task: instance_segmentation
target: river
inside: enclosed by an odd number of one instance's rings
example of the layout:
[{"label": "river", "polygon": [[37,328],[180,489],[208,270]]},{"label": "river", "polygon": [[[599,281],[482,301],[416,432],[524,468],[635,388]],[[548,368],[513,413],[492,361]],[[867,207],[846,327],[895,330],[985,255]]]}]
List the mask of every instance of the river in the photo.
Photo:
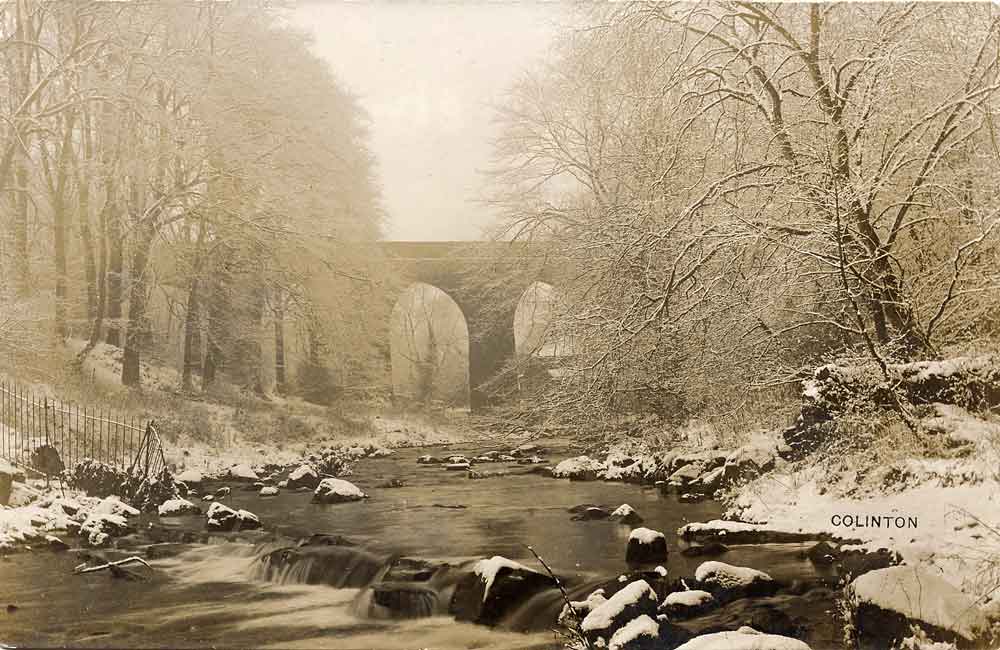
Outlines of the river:
[{"label": "river", "polygon": [[[255,512],[265,524],[265,532],[202,536],[203,517],[180,517],[151,522],[178,531],[198,531],[198,543],[174,545],[169,556],[150,560],[154,569],[144,581],[115,580],[106,573],[72,575],[73,566],[81,561],[79,553],[22,553],[0,561],[0,603],[17,607],[0,614],[0,641],[15,646],[133,647],[138,648],[280,647],[387,650],[497,648],[560,648],[562,640],[551,631],[562,600],[555,589],[534,597],[495,628],[455,622],[447,613],[449,579],[441,578],[428,606],[401,619],[374,603],[368,583],[393,559],[404,556],[460,568],[479,558],[501,555],[540,569],[526,545],[531,545],[567,584],[573,597],[583,598],[592,588],[627,571],[624,558],[630,527],[608,521],[574,521],[567,509],[588,502],[613,508],[628,502],[644,519],[644,526],[665,532],[671,545],[667,570],[670,575],[690,576],[703,558],[687,558],[679,552],[683,544],[673,533],[684,523],[719,517],[718,503],[681,503],[653,488],[619,483],[558,481],[528,472],[526,466],[491,464],[486,469],[509,471],[506,476],[475,480],[435,465],[416,464],[418,454],[480,453],[483,449],[454,446],[399,450],[390,457],[362,459],[349,479],[371,495],[366,501],[331,505],[311,504],[309,493],[285,491],[273,498],[234,488],[226,503]],[[357,546],[341,551],[313,578],[263,571],[257,556],[317,532],[344,536]],[[735,546],[722,558],[724,562],[763,569],[782,582],[818,585],[831,580],[802,558],[802,545]],[[809,621],[807,640],[815,650],[841,648],[829,589],[815,589],[812,597],[778,595],[766,604]],[[730,625],[748,613],[751,603],[734,603],[706,618],[704,624]],[[381,487],[392,478],[406,482],[402,488]],[[321,574],[323,584],[302,584]],[[553,461],[568,454],[555,452]]]}]

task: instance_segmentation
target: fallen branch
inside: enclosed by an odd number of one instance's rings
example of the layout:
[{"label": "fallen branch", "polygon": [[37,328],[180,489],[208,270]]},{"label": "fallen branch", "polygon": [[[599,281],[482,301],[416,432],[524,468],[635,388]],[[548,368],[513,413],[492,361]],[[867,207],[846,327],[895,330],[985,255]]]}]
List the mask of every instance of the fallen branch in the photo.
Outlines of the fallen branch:
[{"label": "fallen branch", "polygon": [[127,564],[135,562],[140,563],[148,568],[153,568],[145,560],[137,556],[131,557],[97,566],[89,567],[84,563],[79,565],[74,568],[74,574],[82,574],[115,568]]}]

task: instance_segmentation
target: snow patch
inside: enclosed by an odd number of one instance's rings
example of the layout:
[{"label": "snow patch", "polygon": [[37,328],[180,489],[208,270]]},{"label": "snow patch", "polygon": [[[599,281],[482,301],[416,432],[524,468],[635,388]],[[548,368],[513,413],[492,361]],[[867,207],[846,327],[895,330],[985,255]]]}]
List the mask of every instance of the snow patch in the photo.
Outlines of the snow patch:
[{"label": "snow patch", "polygon": [[493,556],[492,558],[480,560],[476,564],[473,569],[474,573],[485,583],[484,589],[483,600],[485,602],[487,598],[498,571],[503,568],[507,568],[513,570],[518,570],[532,572],[528,568],[518,563],[501,556]]},{"label": "snow patch", "polygon": [[655,639],[659,637],[659,626],[657,622],[648,615],[643,614],[629,622],[613,634],[608,645],[608,650],[620,650],[627,647],[631,643],[636,641],[641,637],[646,636]]},{"label": "snow patch", "polygon": [[809,646],[801,641],[783,636],[761,633],[747,627],[743,627],[736,631],[721,632],[699,636],[679,646],[676,650],[811,650]]},{"label": "snow patch", "polygon": [[772,582],[771,576],[761,571],[747,567],[740,567],[717,561],[709,561],[701,564],[696,570],[695,575],[696,580],[702,583],[709,582],[727,589],[748,587],[758,581]]},{"label": "snow patch", "polygon": [[632,530],[629,536],[629,541],[636,541],[637,543],[645,545],[652,544],[659,539],[665,539],[664,533],[643,527]]},{"label": "snow patch", "polygon": [[638,580],[629,584],[615,594],[605,602],[594,609],[586,616],[581,624],[581,629],[585,632],[593,632],[608,629],[613,623],[614,619],[622,613],[626,608],[637,604],[644,599],[651,600],[655,605],[658,601],[656,594],[645,580]]},{"label": "snow patch", "polygon": [[674,605],[686,607],[699,607],[713,600],[713,596],[708,592],[700,590],[689,590],[669,593],[662,604],[667,605]]}]

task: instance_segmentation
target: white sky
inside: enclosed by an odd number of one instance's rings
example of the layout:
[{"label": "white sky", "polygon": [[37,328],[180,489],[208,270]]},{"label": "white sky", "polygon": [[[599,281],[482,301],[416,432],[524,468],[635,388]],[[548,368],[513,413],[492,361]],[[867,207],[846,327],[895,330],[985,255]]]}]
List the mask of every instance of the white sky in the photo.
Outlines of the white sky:
[{"label": "white sky", "polygon": [[497,101],[519,72],[544,56],[568,6],[563,4],[532,2],[436,2],[398,1],[360,2],[299,0],[291,15],[292,23],[315,34],[315,52],[328,62],[341,82],[357,95],[371,118],[371,147],[377,159],[384,200],[389,216],[386,238],[400,240],[477,239],[492,218],[487,209],[474,201],[482,195],[483,179],[479,172],[489,166],[494,129],[489,104]]}]

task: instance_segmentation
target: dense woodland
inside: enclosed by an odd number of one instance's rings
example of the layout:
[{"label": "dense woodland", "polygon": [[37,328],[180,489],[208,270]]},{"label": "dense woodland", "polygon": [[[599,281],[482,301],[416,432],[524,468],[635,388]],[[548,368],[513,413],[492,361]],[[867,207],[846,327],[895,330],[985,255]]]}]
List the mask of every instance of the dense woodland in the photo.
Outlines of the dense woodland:
[{"label": "dense woodland", "polygon": [[[365,245],[379,237],[383,218],[362,109],[309,50],[307,39],[283,27],[280,14],[249,3],[65,3],[18,0],[0,4],[0,327],[0,353],[6,363],[26,365],[67,338],[88,340],[82,355],[101,342],[122,348],[122,382],[130,387],[141,384],[140,362],[165,344],[150,323],[150,302],[166,298],[173,317],[183,322],[183,388],[200,390],[224,371],[235,383],[260,391],[261,366],[272,363],[277,392],[325,379],[328,367],[362,368],[369,353],[365,304],[375,295],[377,264]],[[285,322],[294,323],[307,358],[297,382],[285,371]],[[262,356],[259,333],[263,322],[274,323],[273,359]]]},{"label": "dense woodland", "polygon": [[538,402],[547,413],[568,416],[653,408],[673,417],[739,412],[787,387],[793,395],[801,378],[832,358],[869,366],[888,380],[892,363],[995,349],[1000,325],[1000,39],[997,7],[989,4],[723,4],[642,3],[586,9],[585,28],[567,31],[550,59],[523,75],[498,110],[501,129],[490,200],[504,215],[496,236],[531,242],[542,255],[524,274],[557,273],[560,299],[548,332],[551,340],[573,341],[573,356],[563,362],[563,381],[541,388]]},{"label": "dense woodland", "polygon": [[[533,413],[577,418],[652,410],[680,421],[694,416],[733,413],[795,387],[815,366],[836,358],[870,365],[888,378],[891,363],[994,350],[1000,331],[1000,124],[1000,26],[994,5],[763,5],[737,2],[705,5],[648,3],[583,8],[546,59],[524,73],[497,107],[496,163],[488,179],[489,206],[500,214],[496,238],[527,242],[502,264],[471,278],[496,303],[498,327],[510,327],[512,287],[545,277],[555,286],[544,306],[545,335],[531,322],[533,347],[562,350],[557,361],[524,354],[491,386],[502,399],[515,397]],[[15,365],[68,339],[122,348],[122,384],[142,384],[141,361],[164,353],[165,337],[153,326],[152,303],[163,304],[183,327],[181,388],[201,391],[221,374],[252,391],[296,392],[323,401],[333,385],[386,382],[393,281],[377,250],[383,215],[362,109],[276,12],[240,3],[54,3],[20,0],[0,5],[0,356]],[[413,362],[421,395],[465,395],[461,368],[448,370],[447,387],[430,390],[449,331],[411,322],[426,351]],[[305,362],[289,371],[290,330]]]}]

